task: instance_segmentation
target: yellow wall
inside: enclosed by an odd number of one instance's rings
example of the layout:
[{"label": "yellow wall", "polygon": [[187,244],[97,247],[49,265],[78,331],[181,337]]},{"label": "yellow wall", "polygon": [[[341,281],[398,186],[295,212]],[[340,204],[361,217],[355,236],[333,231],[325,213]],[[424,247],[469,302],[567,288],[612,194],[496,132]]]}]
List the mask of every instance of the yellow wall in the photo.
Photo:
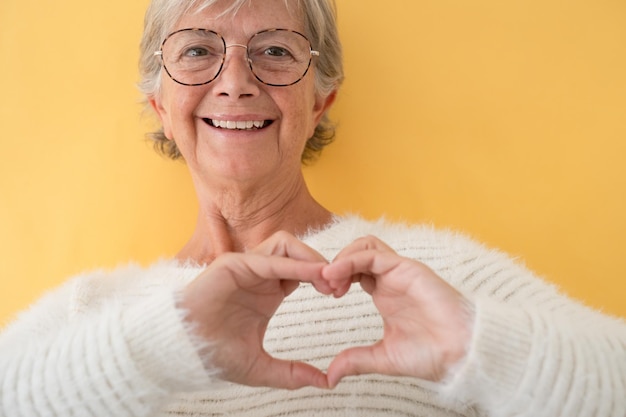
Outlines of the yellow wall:
[{"label": "yellow wall", "polygon": [[[445,0],[410,1],[338,0],[346,57],[347,80],[333,114],[340,123],[338,140],[306,174],[314,194],[332,210],[358,212],[372,219],[381,215],[461,230],[517,256],[542,275],[562,286],[567,292],[602,310],[626,317],[626,162],[626,2],[607,0],[528,0],[520,1],[476,0],[469,2]],[[189,234],[195,222],[195,199],[184,166],[156,156],[142,138],[151,123],[140,115],[139,94],[135,91],[137,46],[146,0],[91,3],[77,0],[28,2],[3,0],[0,4],[0,240],[0,322],[33,301],[43,291],[84,269],[113,266],[133,260],[145,263],[174,254]]]}]

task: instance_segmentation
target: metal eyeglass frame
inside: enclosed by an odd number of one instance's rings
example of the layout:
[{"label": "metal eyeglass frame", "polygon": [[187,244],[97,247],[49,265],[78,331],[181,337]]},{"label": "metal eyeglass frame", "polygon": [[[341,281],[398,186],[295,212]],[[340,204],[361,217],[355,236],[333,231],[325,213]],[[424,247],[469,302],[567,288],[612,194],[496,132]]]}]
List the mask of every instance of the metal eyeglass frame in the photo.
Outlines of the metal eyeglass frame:
[{"label": "metal eyeglass frame", "polygon": [[[294,30],[281,28],[267,29],[258,32],[251,36],[247,45],[237,44],[233,44],[227,45],[222,35],[210,29],[198,28],[183,28],[175,31],[167,35],[163,41],[159,50],[153,53],[154,56],[160,56],[163,67],[170,78],[176,83],[187,86],[198,86],[208,84],[216,79],[221,73],[225,62],[227,49],[231,47],[241,47],[246,49],[246,59],[251,72],[258,81],[269,86],[284,87],[296,84],[304,78],[309,71],[313,57],[320,57],[320,52],[312,49],[309,39],[303,34]],[[254,37],[263,33],[281,31],[294,33],[305,39],[309,45],[309,51],[310,55],[308,64],[302,75],[296,81],[286,84],[278,84],[268,83],[264,81],[255,73],[252,65],[252,61],[247,54],[248,46],[250,42]],[[198,83],[184,83],[174,78],[165,64],[163,56],[163,47],[169,38],[178,33],[184,31],[200,31],[212,33],[218,36],[221,40],[224,46],[224,50],[219,68],[215,76],[206,82]]]}]

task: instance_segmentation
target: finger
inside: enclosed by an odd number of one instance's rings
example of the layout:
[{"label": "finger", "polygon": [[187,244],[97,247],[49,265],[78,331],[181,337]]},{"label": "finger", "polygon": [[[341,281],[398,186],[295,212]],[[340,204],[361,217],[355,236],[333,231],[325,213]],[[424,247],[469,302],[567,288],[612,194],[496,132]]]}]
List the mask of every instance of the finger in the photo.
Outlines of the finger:
[{"label": "finger", "polygon": [[229,271],[234,277],[236,282],[240,285],[244,287],[256,284],[261,280],[285,280],[316,283],[322,285],[321,268],[326,264],[323,262],[311,262],[277,256],[266,256],[249,253],[244,254],[236,253],[229,253],[219,257],[211,264],[210,269],[215,272],[215,276],[220,276],[219,269],[224,269]]},{"label": "finger", "polygon": [[394,270],[401,272],[405,272],[414,275],[418,272],[431,271],[428,267],[417,261],[397,255],[395,252],[384,252],[376,250],[363,250],[365,251],[356,252],[336,260],[324,267],[323,272],[324,278],[330,280],[342,280],[352,276],[353,282],[361,282],[361,275],[376,277],[388,274]]},{"label": "finger", "polygon": [[327,262],[327,260],[319,253],[289,233],[281,231],[274,234],[250,251],[252,253],[271,256],[281,256],[301,260],[305,260],[315,262]]},{"label": "finger", "polygon": [[[256,274],[265,279],[277,279],[311,283],[320,293],[328,295],[333,292],[327,281],[322,278],[320,269],[328,263],[324,260],[307,260],[295,259],[290,257],[274,256],[266,256],[255,254],[243,254],[242,256],[251,256],[248,260],[248,265]],[[286,296],[292,293],[297,287],[297,285],[284,287]]]},{"label": "finger", "polygon": [[376,356],[374,352],[380,342],[375,345],[368,347],[356,347],[345,350],[338,355],[331,363],[327,372],[327,377],[329,388],[334,388],[343,377],[373,373],[377,373],[376,360]]},{"label": "finger", "polygon": [[357,239],[340,251],[334,259],[337,260],[350,255],[354,253],[364,251],[373,250],[396,253],[393,249],[377,237],[371,235],[363,237]]},{"label": "finger", "polygon": [[375,289],[376,285],[376,280],[370,276],[363,276],[360,281],[361,286],[364,291],[371,295]]},{"label": "finger", "polygon": [[281,279],[281,285],[285,297],[289,295],[299,287],[299,282],[308,282],[312,284],[317,291],[323,294],[328,295],[333,294],[333,289],[329,286],[328,282],[324,280],[319,278],[309,281],[298,279],[292,280],[288,278],[286,279]]},{"label": "finger", "polygon": [[[346,294],[349,290],[351,286],[352,282],[350,278],[345,279],[341,280],[337,279],[330,279],[323,277],[324,283],[325,281],[332,293],[335,298],[339,298]],[[323,271],[322,274],[323,276]]]},{"label": "finger", "polygon": [[339,280],[340,279],[329,280],[328,284],[333,291],[332,292],[335,298],[340,298],[346,294],[350,290],[351,286],[354,282],[359,282],[364,291],[371,295],[376,287],[376,280],[372,276],[364,274],[358,274],[358,275],[349,277]]},{"label": "finger", "polygon": [[338,289],[343,289],[348,282],[360,282],[364,290],[371,294],[374,291],[376,283],[375,278],[381,277],[387,275],[395,269],[399,270],[406,269],[402,275],[410,274],[413,275],[422,268],[418,262],[401,257],[393,252],[375,250],[371,249],[357,252],[338,258],[331,263],[323,267],[322,272],[323,277],[328,281],[331,288]]},{"label": "finger", "polygon": [[[359,275],[363,274],[370,275],[375,273],[375,269],[379,273],[386,273],[386,268],[384,269],[379,265],[384,258],[385,253],[370,249],[366,249],[343,256],[341,258],[337,257],[334,261],[323,268],[323,274],[324,278],[330,281],[342,281],[349,280],[353,282],[360,282],[361,278]],[[385,264],[391,263],[386,260]]]},{"label": "finger", "polygon": [[[319,253],[299,240],[294,236],[286,232],[277,232],[253,249],[250,253],[272,256],[282,256],[294,259],[315,262],[320,262],[327,263],[327,260]],[[319,293],[328,295],[333,292],[325,280],[316,280],[311,282]]]},{"label": "finger", "polygon": [[285,389],[297,389],[308,386],[312,386],[324,389],[328,388],[328,381],[326,375],[321,371],[311,365],[302,362],[282,360],[270,358],[270,372],[263,372],[261,379],[259,381],[259,386],[268,386]]}]

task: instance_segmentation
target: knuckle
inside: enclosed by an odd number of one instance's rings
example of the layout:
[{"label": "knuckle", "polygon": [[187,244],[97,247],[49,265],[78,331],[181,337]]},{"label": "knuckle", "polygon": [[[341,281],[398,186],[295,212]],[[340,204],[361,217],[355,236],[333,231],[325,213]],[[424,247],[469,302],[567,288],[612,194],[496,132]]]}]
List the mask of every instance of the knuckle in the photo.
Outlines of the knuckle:
[{"label": "knuckle", "polygon": [[216,265],[223,264],[229,264],[236,261],[237,259],[241,257],[241,253],[230,252],[226,252],[221,254],[216,257],[213,263],[218,264]]},{"label": "knuckle", "polygon": [[382,241],[380,239],[373,235],[369,234],[358,239],[358,241],[362,244],[368,249],[373,249],[377,248]]},{"label": "knuckle", "polygon": [[292,235],[289,233],[283,230],[281,230],[276,232],[271,236],[275,239],[279,241],[291,240],[292,239]]}]

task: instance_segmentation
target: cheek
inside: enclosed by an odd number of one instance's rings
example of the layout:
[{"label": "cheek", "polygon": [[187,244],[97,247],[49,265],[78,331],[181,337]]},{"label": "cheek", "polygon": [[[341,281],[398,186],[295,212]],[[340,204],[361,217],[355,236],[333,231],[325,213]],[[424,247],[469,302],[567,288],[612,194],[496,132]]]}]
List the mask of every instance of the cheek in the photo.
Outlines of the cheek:
[{"label": "cheek", "polygon": [[190,92],[186,94],[178,94],[172,101],[172,114],[176,115],[176,118],[181,121],[185,121],[191,117],[192,117],[200,99],[197,96],[197,95]]},{"label": "cheek", "polygon": [[303,139],[307,139],[311,137],[315,129],[314,110],[314,99],[309,91],[303,90],[293,95],[292,99],[283,107],[287,109],[288,117],[292,122],[290,124],[293,128],[299,130],[295,133],[306,137]]},{"label": "cheek", "polygon": [[186,122],[189,118],[193,116],[195,110],[205,94],[205,89],[198,87],[189,87],[176,84],[173,86],[171,81],[164,86],[162,94],[163,102],[167,107],[168,112],[170,115],[170,122],[172,125],[176,125],[182,122]]},{"label": "cheek", "polygon": [[196,135],[196,120],[194,116],[199,101],[196,95],[186,94],[170,94],[167,104],[168,108],[168,115],[167,120],[163,120],[163,124],[164,132],[170,140],[175,140],[181,150],[187,146],[186,144],[193,142]]}]

